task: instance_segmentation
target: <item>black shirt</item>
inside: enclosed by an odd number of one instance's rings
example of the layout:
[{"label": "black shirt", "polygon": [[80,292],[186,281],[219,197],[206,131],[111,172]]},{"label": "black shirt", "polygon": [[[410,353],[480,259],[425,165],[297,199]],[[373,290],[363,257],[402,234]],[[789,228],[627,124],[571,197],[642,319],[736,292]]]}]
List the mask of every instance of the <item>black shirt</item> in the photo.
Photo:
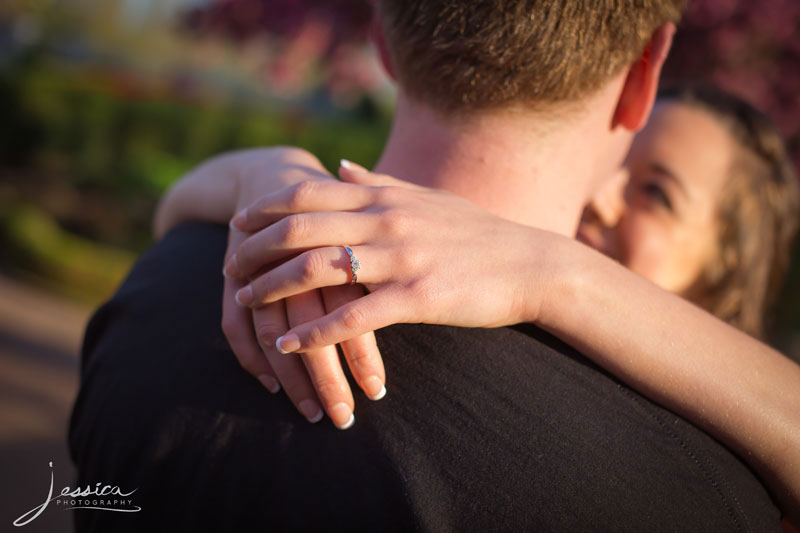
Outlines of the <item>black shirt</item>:
[{"label": "black shirt", "polygon": [[133,497],[142,510],[134,514],[94,511],[75,512],[79,531],[205,530],[224,531],[336,530],[511,531],[779,531],[779,512],[758,480],[730,451],[692,425],[627,388],[566,345],[533,327],[474,329],[404,324],[378,331],[378,342],[386,365],[388,394],[381,402],[370,402],[354,387],[356,424],[346,432],[335,429],[328,419],[311,425],[295,410],[283,393],[273,396],[239,367],[219,327],[226,228],[192,223],[177,228],[142,257],[115,296],[96,313],[88,327],[83,351],[82,384],[71,422],[70,443],[81,486],[101,482],[138,489]]}]

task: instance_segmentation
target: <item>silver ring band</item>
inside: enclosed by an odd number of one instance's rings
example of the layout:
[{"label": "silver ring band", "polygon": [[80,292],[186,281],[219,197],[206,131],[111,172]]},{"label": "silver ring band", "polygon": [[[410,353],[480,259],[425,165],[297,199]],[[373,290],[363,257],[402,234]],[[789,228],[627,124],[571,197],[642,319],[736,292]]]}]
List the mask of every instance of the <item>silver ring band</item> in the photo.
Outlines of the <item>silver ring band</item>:
[{"label": "silver ring band", "polygon": [[357,284],[357,275],[361,265],[359,260],[356,257],[350,247],[345,245],[344,248],[348,255],[350,260],[351,276],[350,284]]}]

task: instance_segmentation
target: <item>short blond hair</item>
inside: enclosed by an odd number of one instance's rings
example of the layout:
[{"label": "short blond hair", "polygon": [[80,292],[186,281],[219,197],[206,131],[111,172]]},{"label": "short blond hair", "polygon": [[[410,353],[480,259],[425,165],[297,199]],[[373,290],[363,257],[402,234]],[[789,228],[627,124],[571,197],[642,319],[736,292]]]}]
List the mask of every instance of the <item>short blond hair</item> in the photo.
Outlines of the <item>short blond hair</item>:
[{"label": "short blond hair", "polygon": [[641,55],[655,30],[665,22],[678,20],[687,0],[379,0],[378,8],[387,46],[399,84],[409,95],[442,111],[498,107],[513,103],[553,103],[577,100],[597,89]]}]

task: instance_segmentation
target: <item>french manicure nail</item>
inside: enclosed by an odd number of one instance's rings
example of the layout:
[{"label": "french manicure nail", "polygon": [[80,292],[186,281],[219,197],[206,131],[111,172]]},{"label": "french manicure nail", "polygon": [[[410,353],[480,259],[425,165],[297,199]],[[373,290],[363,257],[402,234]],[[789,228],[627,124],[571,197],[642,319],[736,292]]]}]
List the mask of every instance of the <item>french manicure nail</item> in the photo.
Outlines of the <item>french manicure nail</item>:
[{"label": "french manicure nail", "polygon": [[298,336],[294,334],[288,334],[278,338],[276,341],[276,348],[280,353],[285,354],[293,353],[300,348],[300,342]]},{"label": "french manicure nail", "polygon": [[381,390],[375,395],[369,398],[370,400],[375,401],[381,400],[386,395],[387,391],[385,386],[382,386]]},{"label": "french manicure nail", "polygon": [[351,427],[354,423],[354,414],[348,405],[342,402],[337,404],[330,408],[329,413],[332,419],[344,419],[347,421],[342,424],[335,424],[338,429],[345,430]]},{"label": "french manicure nail", "polygon": [[236,229],[243,230],[246,223],[247,217],[247,208],[244,208],[235,215],[231,220],[231,225],[235,227]]},{"label": "french manicure nail", "polygon": [[361,171],[365,171],[367,170],[363,167],[346,159],[341,159],[340,161],[340,165],[344,168],[350,170]]},{"label": "french manicure nail", "polygon": [[262,374],[258,376],[258,379],[267,390],[274,394],[280,391],[281,387],[275,378],[268,374]]},{"label": "french manicure nail", "polygon": [[[380,379],[376,376],[372,376],[365,379],[364,383],[365,387],[367,396],[370,400],[376,401],[382,399],[386,394],[386,388]],[[378,391],[370,395],[366,390],[373,391]]]},{"label": "french manicure nail", "polygon": [[238,305],[245,307],[252,303],[253,299],[253,291],[252,286],[248,285],[238,290],[235,294],[235,299]]},{"label": "french manicure nail", "polygon": [[223,270],[223,275],[227,278],[233,278],[237,277],[238,273],[238,266],[236,256],[234,253],[229,260],[225,263]]},{"label": "french manicure nail", "polygon": [[302,401],[297,405],[302,414],[306,417],[308,421],[312,423],[316,423],[320,421],[324,416],[323,412],[321,408],[314,400],[307,399]]}]

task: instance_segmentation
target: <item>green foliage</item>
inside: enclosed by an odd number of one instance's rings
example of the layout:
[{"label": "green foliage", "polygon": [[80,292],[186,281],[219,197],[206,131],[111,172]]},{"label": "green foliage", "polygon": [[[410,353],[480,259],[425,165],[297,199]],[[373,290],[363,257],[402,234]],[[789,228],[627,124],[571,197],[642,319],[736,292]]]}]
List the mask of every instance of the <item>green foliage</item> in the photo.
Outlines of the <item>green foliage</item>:
[{"label": "green foliage", "polygon": [[[379,156],[389,119],[340,115],[316,116],[294,109],[242,107],[223,99],[188,98],[179,102],[168,94],[123,75],[85,71],[77,72],[41,61],[34,61],[22,68],[0,74],[0,114],[5,122],[0,139],[0,168],[7,174],[11,188],[24,181],[25,201],[35,204],[55,179],[74,190],[89,193],[107,206],[97,212],[59,213],[58,220],[36,205],[10,207],[9,198],[0,202],[0,233],[3,237],[2,267],[20,269],[56,284],[60,290],[78,298],[96,301],[110,292],[130,265],[133,256],[108,244],[139,252],[149,241],[152,210],[161,194],[184,173],[205,159],[225,151],[249,147],[285,144],[303,146],[317,155],[329,169],[335,169],[343,156],[370,166]],[[109,224],[101,215],[110,208],[124,214],[125,225],[112,225],[114,236],[109,236]]]},{"label": "green foliage", "polygon": [[[13,122],[6,131],[33,131],[36,137],[20,146],[19,137],[8,135],[0,138],[0,154],[16,154],[17,163],[34,168],[36,173],[65,180],[75,188],[106,192],[111,201],[130,203],[131,197],[144,197],[150,205],[181,175],[203,160],[224,151],[248,147],[287,144],[302,146],[314,152],[330,168],[335,168],[339,159],[344,156],[370,166],[377,158],[388,126],[388,119],[356,118],[345,115],[319,117],[295,110],[242,108],[232,102],[219,100],[195,101],[177,101],[151,88],[147,90],[121,75],[69,72],[50,65],[43,65],[1,79],[0,93],[8,97],[0,100],[0,115],[10,117]],[[8,165],[12,160],[4,155],[2,163]]]},{"label": "green foliage", "polygon": [[136,255],[129,251],[100,244],[64,231],[51,216],[34,206],[22,204],[6,211],[0,219],[0,239],[4,251],[16,257],[15,266],[35,274],[49,283],[50,287],[71,297],[90,303],[97,304],[110,295],[133,263]]}]

